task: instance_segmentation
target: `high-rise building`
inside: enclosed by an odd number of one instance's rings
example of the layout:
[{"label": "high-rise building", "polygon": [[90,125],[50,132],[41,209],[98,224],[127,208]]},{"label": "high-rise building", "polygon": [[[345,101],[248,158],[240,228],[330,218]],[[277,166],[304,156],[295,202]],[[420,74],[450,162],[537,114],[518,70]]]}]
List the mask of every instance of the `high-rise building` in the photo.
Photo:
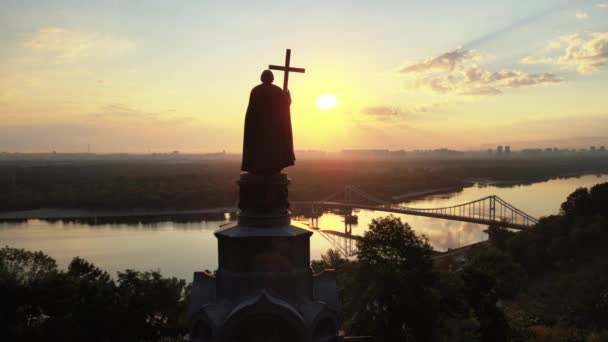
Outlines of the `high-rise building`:
[{"label": "high-rise building", "polygon": [[508,155],[511,153],[511,147],[508,145],[506,145],[505,148],[505,154]]},{"label": "high-rise building", "polygon": [[504,146],[501,145],[497,146],[497,153],[498,155],[502,155],[503,151],[503,147]]}]

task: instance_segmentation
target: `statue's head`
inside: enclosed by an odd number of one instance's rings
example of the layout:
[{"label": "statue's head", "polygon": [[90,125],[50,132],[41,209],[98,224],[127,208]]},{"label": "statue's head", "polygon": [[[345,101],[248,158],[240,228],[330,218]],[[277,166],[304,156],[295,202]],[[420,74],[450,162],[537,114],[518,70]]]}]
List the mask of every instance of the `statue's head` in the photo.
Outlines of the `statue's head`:
[{"label": "statue's head", "polygon": [[261,75],[261,81],[266,84],[268,84],[273,83],[274,79],[274,76],[271,70],[264,70]]}]

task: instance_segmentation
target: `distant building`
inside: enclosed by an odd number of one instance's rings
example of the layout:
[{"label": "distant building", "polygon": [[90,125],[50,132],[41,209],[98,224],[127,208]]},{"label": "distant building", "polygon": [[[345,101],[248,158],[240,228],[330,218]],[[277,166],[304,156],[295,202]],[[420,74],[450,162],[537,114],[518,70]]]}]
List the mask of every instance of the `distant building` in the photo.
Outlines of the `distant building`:
[{"label": "distant building", "polygon": [[503,147],[504,146],[500,145],[498,146],[497,147],[497,155],[502,155],[503,153]]},{"label": "distant building", "polygon": [[606,147],[604,146],[600,146],[599,151],[603,153],[607,152],[606,151]]},{"label": "distant building", "polygon": [[412,155],[418,157],[442,158],[447,157],[445,158],[463,157],[466,153],[462,151],[451,150],[446,148],[440,148],[442,149],[426,150],[416,150],[412,152]]},{"label": "distant building", "polygon": [[391,152],[387,149],[371,149],[369,150],[343,150],[342,153],[344,156],[351,157],[375,158],[389,157]]},{"label": "distant building", "polygon": [[505,153],[506,155],[510,155],[511,151],[511,147],[508,145],[506,145],[505,148]]},{"label": "distant building", "polygon": [[488,156],[489,155],[492,155],[493,153],[493,151],[490,147],[487,151]]},{"label": "distant building", "polygon": [[541,149],[524,149],[523,151],[522,149],[522,154],[525,155],[530,156],[539,155],[544,151]]},{"label": "distant building", "polygon": [[590,149],[591,154],[592,153],[596,152],[596,147],[594,146],[590,146],[589,151]]}]

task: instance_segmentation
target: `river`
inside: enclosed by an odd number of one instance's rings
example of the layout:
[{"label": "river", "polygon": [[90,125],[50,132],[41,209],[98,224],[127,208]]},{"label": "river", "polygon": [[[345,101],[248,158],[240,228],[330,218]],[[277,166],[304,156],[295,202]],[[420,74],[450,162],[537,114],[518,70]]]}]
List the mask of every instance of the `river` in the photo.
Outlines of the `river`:
[{"label": "river", "polygon": [[[228,218],[224,220],[189,223],[162,222],[153,224],[116,224],[90,225],[79,223],[53,222],[31,220],[21,223],[0,223],[0,245],[43,251],[57,260],[59,266],[65,268],[74,256],[81,256],[113,274],[128,268],[139,270],[159,269],[164,275],[178,277],[190,281],[194,270],[216,269],[217,265],[217,253],[216,240],[212,233],[219,225],[230,222]],[[512,205],[535,217],[540,217],[558,213],[560,205],[570,193],[579,187],[587,187],[608,181],[608,175],[586,175],[580,177],[557,179],[531,184],[504,187],[475,185],[456,193],[430,196],[403,203],[409,207],[425,208],[451,206],[491,195],[497,195]],[[410,224],[417,233],[426,235],[435,249],[442,251],[487,239],[483,231],[487,227],[475,224],[415,216],[397,215]],[[346,252],[353,252],[354,241],[316,232],[311,239],[311,259],[319,258],[328,248],[338,248]],[[363,235],[371,219],[388,214],[380,212],[361,210],[356,213],[360,222],[352,227],[352,234]],[[332,213],[326,213],[319,218],[319,228],[339,231],[344,229],[343,217]]]}]

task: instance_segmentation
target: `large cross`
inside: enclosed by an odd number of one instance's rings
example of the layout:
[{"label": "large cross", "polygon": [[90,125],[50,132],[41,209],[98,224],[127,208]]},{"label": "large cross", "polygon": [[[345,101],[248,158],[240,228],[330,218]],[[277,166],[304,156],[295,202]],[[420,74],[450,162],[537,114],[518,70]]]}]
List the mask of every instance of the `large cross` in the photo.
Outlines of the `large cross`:
[{"label": "large cross", "polygon": [[285,66],[283,66],[269,65],[269,69],[274,70],[279,70],[284,71],[284,75],[283,90],[287,90],[288,88],[289,72],[292,72],[305,73],[305,69],[304,68],[300,68],[290,67],[290,59],[291,51],[292,50],[288,49],[286,51]]}]

